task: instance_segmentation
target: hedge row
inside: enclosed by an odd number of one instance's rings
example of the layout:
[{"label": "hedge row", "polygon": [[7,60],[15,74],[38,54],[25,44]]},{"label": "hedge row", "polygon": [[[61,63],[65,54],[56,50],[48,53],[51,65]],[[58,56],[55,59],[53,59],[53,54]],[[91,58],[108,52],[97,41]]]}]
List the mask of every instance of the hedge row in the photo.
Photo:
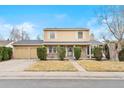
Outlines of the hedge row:
[{"label": "hedge row", "polygon": [[8,60],[12,58],[12,48],[6,47],[0,47],[0,61]]}]

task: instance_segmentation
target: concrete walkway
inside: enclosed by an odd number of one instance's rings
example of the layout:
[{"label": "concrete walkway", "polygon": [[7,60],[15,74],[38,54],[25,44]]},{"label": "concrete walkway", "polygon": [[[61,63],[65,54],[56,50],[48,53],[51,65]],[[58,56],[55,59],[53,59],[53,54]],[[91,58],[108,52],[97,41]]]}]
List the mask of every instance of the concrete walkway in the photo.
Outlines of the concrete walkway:
[{"label": "concrete walkway", "polygon": [[81,66],[73,59],[70,59],[70,61],[76,69],[80,72],[86,72],[86,70]]},{"label": "concrete walkway", "polygon": [[22,71],[26,68],[33,63],[35,62],[32,60],[8,60],[10,61],[1,62],[0,65],[0,72],[15,72]]}]

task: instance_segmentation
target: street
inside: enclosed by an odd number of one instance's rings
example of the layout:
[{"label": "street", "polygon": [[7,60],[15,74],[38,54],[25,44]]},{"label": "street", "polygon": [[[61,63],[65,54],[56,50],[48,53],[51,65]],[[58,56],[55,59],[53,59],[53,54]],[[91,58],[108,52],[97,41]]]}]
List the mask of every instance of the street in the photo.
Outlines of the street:
[{"label": "street", "polygon": [[115,79],[117,80],[112,79],[110,80],[111,79],[106,80],[108,79],[30,79],[32,80],[26,79],[1,79],[0,82],[0,88],[124,88],[124,80],[119,80]]}]

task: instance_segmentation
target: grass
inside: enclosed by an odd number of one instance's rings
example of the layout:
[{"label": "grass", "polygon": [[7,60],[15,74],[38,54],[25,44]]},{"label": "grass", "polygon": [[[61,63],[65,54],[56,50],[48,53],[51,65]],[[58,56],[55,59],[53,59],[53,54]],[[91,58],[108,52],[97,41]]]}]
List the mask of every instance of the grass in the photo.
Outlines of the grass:
[{"label": "grass", "polygon": [[67,71],[70,72],[77,71],[77,69],[68,61],[37,61],[39,62],[35,63],[27,68],[25,71],[38,71],[49,72],[53,71],[58,72],[62,71],[63,72]]},{"label": "grass", "polygon": [[88,71],[92,71],[101,72],[124,72],[124,62],[118,62],[106,61],[102,61],[88,60],[81,60],[83,61],[78,61],[78,63]]}]

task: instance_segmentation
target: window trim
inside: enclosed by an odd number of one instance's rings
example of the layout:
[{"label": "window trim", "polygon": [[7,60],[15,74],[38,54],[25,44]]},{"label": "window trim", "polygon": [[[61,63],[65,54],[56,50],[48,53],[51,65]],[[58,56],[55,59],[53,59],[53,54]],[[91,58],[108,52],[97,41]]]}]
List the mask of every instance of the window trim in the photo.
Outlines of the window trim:
[{"label": "window trim", "polygon": [[[84,31],[78,31],[77,34],[77,39],[81,40],[82,39],[83,39],[83,32]],[[82,34],[82,38],[80,38],[79,37],[79,33],[81,32]]]},{"label": "window trim", "polygon": [[[49,39],[56,39],[56,32],[49,32]],[[51,33],[54,33],[55,34],[55,38],[50,38]]]},{"label": "window trim", "polygon": [[[57,53],[57,47],[53,46],[49,46],[48,49],[49,53],[48,51],[49,54],[56,53]],[[50,49],[51,47],[51,51],[50,53]],[[55,50],[55,51],[54,52],[54,50]]]}]

